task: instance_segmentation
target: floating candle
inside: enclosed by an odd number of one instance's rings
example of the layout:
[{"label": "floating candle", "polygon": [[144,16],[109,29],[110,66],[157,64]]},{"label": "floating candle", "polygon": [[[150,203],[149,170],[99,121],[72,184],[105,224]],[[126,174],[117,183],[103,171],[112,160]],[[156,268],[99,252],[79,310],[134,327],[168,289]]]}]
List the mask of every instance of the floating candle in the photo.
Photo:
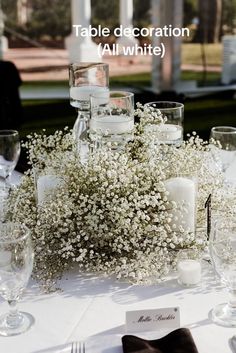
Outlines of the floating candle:
[{"label": "floating candle", "polygon": [[132,132],[132,131],[134,127],[134,119],[128,116],[122,115],[108,115],[106,116],[98,117],[90,119],[90,128],[92,132],[101,133],[107,133],[111,135],[115,135],[117,134],[119,135],[128,133]]},{"label": "floating candle", "polygon": [[171,124],[165,124],[160,126],[159,139],[162,141],[170,141],[182,139],[183,131],[183,130],[182,126]]},{"label": "floating candle", "polygon": [[171,124],[164,124],[160,125],[156,124],[150,124],[146,126],[145,130],[148,132],[154,132],[156,136],[157,142],[162,143],[171,144],[182,141],[183,137],[183,130],[182,126]]},{"label": "floating candle", "polygon": [[[99,97],[99,104],[105,104],[108,102],[109,98],[109,89],[105,87],[100,86],[86,85],[84,86],[75,86],[70,88],[71,105],[73,105],[73,100],[74,101],[88,101],[90,100],[90,96],[95,93],[100,95],[101,92],[101,97]],[[74,104],[76,106],[76,102]]]}]

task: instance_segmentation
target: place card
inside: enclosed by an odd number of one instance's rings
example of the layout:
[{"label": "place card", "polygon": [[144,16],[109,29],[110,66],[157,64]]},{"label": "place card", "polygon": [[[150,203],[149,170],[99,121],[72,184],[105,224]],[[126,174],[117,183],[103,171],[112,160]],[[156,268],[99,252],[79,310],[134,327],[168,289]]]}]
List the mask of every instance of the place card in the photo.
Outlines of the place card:
[{"label": "place card", "polygon": [[167,308],[154,309],[144,310],[130,311],[126,312],[126,330],[130,332],[146,331],[150,331],[169,328],[174,329],[180,327],[180,312],[179,307],[171,307]]}]

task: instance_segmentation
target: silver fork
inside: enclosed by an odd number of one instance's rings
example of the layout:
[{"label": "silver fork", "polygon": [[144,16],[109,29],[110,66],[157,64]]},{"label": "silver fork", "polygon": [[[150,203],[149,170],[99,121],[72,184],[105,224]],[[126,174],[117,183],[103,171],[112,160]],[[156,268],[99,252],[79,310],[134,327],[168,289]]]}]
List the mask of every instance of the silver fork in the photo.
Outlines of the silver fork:
[{"label": "silver fork", "polygon": [[77,342],[72,342],[71,348],[71,352],[69,353],[78,353],[77,347],[78,348]]},{"label": "silver fork", "polygon": [[83,341],[78,342],[80,343],[74,342],[72,342],[71,348],[71,352],[69,353],[85,353],[85,342]]},{"label": "silver fork", "polygon": [[79,353],[85,353],[85,342],[84,341],[80,341],[79,344]]}]

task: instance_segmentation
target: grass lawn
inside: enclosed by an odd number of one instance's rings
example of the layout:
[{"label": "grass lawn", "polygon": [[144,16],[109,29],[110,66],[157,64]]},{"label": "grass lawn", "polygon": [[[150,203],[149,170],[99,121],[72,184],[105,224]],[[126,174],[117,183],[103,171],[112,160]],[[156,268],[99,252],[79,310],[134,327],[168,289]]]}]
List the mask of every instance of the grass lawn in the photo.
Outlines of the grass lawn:
[{"label": "grass lawn", "polygon": [[[151,83],[151,73],[139,73],[131,75],[123,75],[112,77],[110,79],[110,84],[111,88],[120,87],[138,87],[136,88],[150,87]],[[24,81],[22,88],[28,91],[32,89],[39,89],[43,90],[45,88],[63,88],[68,89],[68,81]],[[187,71],[183,71],[181,74],[181,80],[196,80],[198,85],[201,86],[203,85],[203,72]],[[220,73],[216,72],[208,72],[207,75],[205,85],[218,85],[220,82]]]},{"label": "grass lawn", "polygon": [[[201,44],[195,43],[184,43],[182,46],[182,63],[185,64],[189,64],[202,65],[201,52]],[[216,44],[208,44],[203,47],[205,47],[206,59],[208,65],[211,66],[221,66],[222,64],[222,46],[221,42]]]}]

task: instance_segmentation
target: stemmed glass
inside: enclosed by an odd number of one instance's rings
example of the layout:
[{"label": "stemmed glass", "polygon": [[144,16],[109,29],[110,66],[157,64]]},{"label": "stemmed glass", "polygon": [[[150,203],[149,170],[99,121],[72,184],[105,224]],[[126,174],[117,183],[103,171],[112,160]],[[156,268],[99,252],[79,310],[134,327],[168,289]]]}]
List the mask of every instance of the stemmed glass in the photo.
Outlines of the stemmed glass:
[{"label": "stemmed glass", "polygon": [[232,163],[236,155],[235,150],[236,152],[236,127],[223,126],[212,127],[210,137],[210,141],[218,143],[220,145],[217,145],[214,143],[211,144],[211,152],[215,162],[221,170],[224,176],[227,170]]},{"label": "stemmed glass", "polygon": [[10,222],[0,223],[0,295],[6,300],[7,300],[10,307],[10,312],[0,317],[0,335],[7,336],[18,335],[28,330],[34,322],[34,318],[31,314],[17,311],[17,303],[26,287],[32,271],[33,265],[33,251],[29,229],[22,224]]},{"label": "stemmed glass", "polygon": [[227,304],[225,303],[217,305],[212,311],[212,317],[213,321],[221,325],[229,327],[236,327],[236,221],[231,217],[219,217],[214,223],[210,238],[209,247],[214,269],[222,281],[226,286],[229,292],[229,300]]},{"label": "stemmed glass", "polygon": [[20,154],[20,146],[19,135],[17,131],[15,130],[0,130],[0,176],[4,181],[5,186],[12,173],[18,161]]},{"label": "stemmed glass", "polygon": [[88,132],[90,116],[90,95],[96,92],[106,94],[108,100],[109,92],[108,88],[109,86],[109,65],[102,63],[93,63],[74,63],[69,66],[69,74],[70,96],[70,104],[75,107],[78,113],[78,116],[73,128],[73,134],[78,146],[78,151],[82,163],[85,163],[87,159],[89,151],[89,139]]}]

